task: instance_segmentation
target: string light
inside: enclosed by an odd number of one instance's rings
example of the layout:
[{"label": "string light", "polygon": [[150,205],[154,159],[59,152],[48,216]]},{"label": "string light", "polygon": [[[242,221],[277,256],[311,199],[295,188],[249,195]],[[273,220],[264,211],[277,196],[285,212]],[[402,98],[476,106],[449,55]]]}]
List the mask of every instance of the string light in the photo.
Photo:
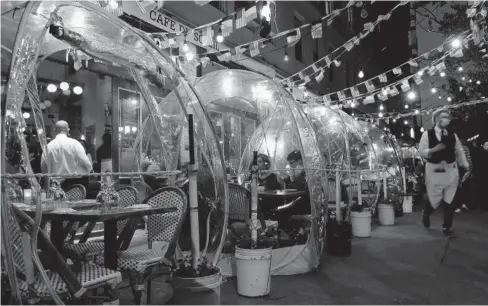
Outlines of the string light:
[{"label": "string light", "polygon": [[425,131],[424,127],[421,127],[420,130],[422,133]]},{"label": "string light", "polygon": [[358,77],[362,79],[364,77],[364,73],[362,69],[361,69],[358,74]]},{"label": "string light", "polygon": [[459,88],[459,91],[462,91],[463,89],[463,87],[461,85]]},{"label": "string light", "polygon": [[418,115],[420,113],[418,109],[416,109],[414,113]]},{"label": "string light", "polygon": [[224,40],[224,38],[222,34],[222,30],[220,26],[218,30],[218,36],[217,34],[216,39],[218,43],[222,43]]},{"label": "string light", "polygon": [[23,118],[25,119],[29,119],[31,115],[29,114],[31,113],[25,112],[23,114]]},{"label": "string light", "polygon": [[463,76],[462,79],[464,82],[466,78]]},{"label": "string light", "polygon": [[380,105],[379,110],[382,110],[380,111],[384,110],[384,106],[382,105]]},{"label": "string light", "polygon": [[284,61],[287,62],[289,61],[289,57],[287,51],[285,51],[284,57]]},{"label": "string light", "polygon": [[395,119],[393,119],[393,123],[396,123],[397,120]]},{"label": "string light", "polygon": [[439,94],[438,99],[442,99],[442,95],[441,97]]},{"label": "string light", "polygon": [[414,100],[416,96],[415,92],[414,91],[410,91],[407,95],[407,96],[410,100]]},{"label": "string light", "polygon": [[457,38],[455,39],[451,42],[451,44],[453,48],[457,48],[461,47],[461,40]]},{"label": "string light", "polygon": [[463,67],[459,67],[458,70],[460,72],[464,71],[463,70]]},{"label": "string light", "polygon": [[186,43],[186,39],[182,47],[182,51],[184,52],[188,52],[189,48],[188,44]]},{"label": "string light", "polygon": [[478,85],[482,84],[481,83],[479,79],[476,83]]},{"label": "string light", "polygon": [[448,96],[447,101],[451,102],[453,100],[451,99],[453,98],[449,97]]},{"label": "string light", "polygon": [[473,82],[472,81],[472,79],[469,79],[469,83]]},{"label": "string light", "polygon": [[404,122],[404,125],[408,125],[408,121],[406,119]]},{"label": "string light", "polygon": [[193,60],[194,56],[195,55],[191,52],[189,52],[185,54],[186,59],[189,61]]},{"label": "string light", "polygon": [[383,113],[381,111],[378,116],[381,118],[383,117]]},{"label": "string light", "polygon": [[83,91],[82,87],[78,86],[75,86],[73,89],[74,94],[79,95],[81,95]]},{"label": "string light", "polygon": [[437,91],[437,89],[436,88],[432,88],[431,91],[432,93],[436,93]]},{"label": "string light", "polygon": [[410,130],[410,136],[411,138],[415,138],[415,132],[413,126]]},{"label": "string light", "polygon": [[60,85],[60,89],[64,91],[68,90],[69,88],[69,84],[66,82],[61,82]]},{"label": "string light", "polygon": [[47,87],[48,92],[51,92],[52,93],[57,91],[57,86],[53,84],[49,84]]},{"label": "string light", "polygon": [[446,73],[445,72],[441,72],[440,75],[441,77],[445,77],[446,75]]},{"label": "string light", "polygon": [[404,109],[408,109],[409,107],[409,105],[407,103],[404,107],[406,108]]}]

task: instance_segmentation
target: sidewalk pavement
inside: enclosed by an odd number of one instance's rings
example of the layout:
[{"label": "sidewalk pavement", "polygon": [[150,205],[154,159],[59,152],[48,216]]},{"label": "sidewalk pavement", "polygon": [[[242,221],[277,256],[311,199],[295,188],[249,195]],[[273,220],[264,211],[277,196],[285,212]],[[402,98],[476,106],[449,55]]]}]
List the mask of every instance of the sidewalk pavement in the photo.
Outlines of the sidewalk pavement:
[{"label": "sidewalk pavement", "polygon": [[[270,296],[261,298],[247,298],[237,295],[235,278],[229,278],[221,286],[221,304],[401,304],[488,304],[488,214],[475,211],[460,214],[456,214],[454,223],[455,237],[449,239],[444,237],[441,232],[442,214],[439,210],[432,217],[431,230],[424,229],[421,223],[420,213],[407,214],[397,220],[397,224],[393,226],[373,226],[372,238],[354,238],[351,257],[332,257],[325,254],[319,271],[302,275],[273,277]],[[160,295],[163,290],[158,290],[158,286],[163,284],[155,282],[152,289],[157,292],[153,297],[153,304],[159,304],[163,301]],[[126,294],[122,294],[121,304],[131,304],[130,288]]]}]

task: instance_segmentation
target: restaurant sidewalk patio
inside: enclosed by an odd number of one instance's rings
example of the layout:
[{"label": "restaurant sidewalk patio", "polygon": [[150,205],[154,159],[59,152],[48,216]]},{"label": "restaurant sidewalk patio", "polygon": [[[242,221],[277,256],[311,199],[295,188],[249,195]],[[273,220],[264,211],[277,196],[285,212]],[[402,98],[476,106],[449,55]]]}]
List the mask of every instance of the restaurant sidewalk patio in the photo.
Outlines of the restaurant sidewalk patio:
[{"label": "restaurant sidewalk patio", "polygon": [[[397,219],[396,226],[374,226],[371,238],[353,238],[352,256],[343,258],[324,255],[320,271],[302,275],[272,277],[271,296],[253,299],[237,295],[235,278],[228,278],[221,288],[221,304],[488,304],[488,214],[476,211],[456,214],[454,230],[457,235],[449,240],[441,234],[442,214],[439,210],[432,218],[432,228],[426,231],[421,224],[420,213],[416,212]],[[153,304],[159,304],[163,300],[164,290],[158,288],[164,284],[155,281],[153,285]],[[129,287],[121,293],[121,304],[132,304],[132,299]]]}]

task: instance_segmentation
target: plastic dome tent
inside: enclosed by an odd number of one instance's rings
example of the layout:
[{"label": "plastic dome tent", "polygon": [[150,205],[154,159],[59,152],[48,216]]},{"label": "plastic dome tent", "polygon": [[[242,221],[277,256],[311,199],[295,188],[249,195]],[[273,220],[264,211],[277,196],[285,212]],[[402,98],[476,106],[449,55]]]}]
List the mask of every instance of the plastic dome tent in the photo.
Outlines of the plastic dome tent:
[{"label": "plastic dome tent", "polygon": [[[295,150],[301,151],[305,168],[324,169],[323,158],[318,147],[315,134],[305,115],[293,98],[281,85],[261,75],[251,72],[239,70],[222,70],[207,74],[195,81],[195,88],[202,97],[202,101],[212,118],[214,129],[221,130],[215,133],[220,136],[226,158],[233,164],[232,157],[238,160],[238,179],[241,184],[248,177],[254,151],[265,154],[270,157],[271,170],[284,169],[287,164],[286,158],[289,153]],[[321,171],[306,171],[312,206],[311,211],[312,218],[310,230],[306,244],[280,248],[273,250],[272,265],[272,275],[282,275],[304,273],[319,266],[325,235],[325,217],[327,207],[322,204],[326,194]],[[218,264],[224,275],[235,275],[235,263],[232,254],[221,254],[221,259]],[[228,143],[229,147],[224,146]]]},{"label": "plastic dome tent", "polygon": [[[6,96],[6,113],[4,129],[7,133],[5,145],[12,139],[20,141],[22,148],[23,166],[31,173],[28,150],[22,132],[26,125],[21,109],[27,91],[36,121],[36,129],[39,136],[45,135],[44,128],[36,111],[39,107],[39,98],[36,84],[36,74],[40,61],[56,52],[74,48],[110,67],[123,67],[125,77],[136,84],[145,103],[146,112],[150,117],[156,131],[160,146],[160,153],[166,161],[166,170],[179,170],[176,161],[180,155],[180,137],[187,126],[186,119],[187,113],[194,113],[196,146],[208,157],[208,163],[216,189],[217,208],[226,216],[228,209],[227,186],[224,161],[215,136],[212,132],[204,134],[204,130],[212,130],[208,116],[200,103],[194,90],[185,79],[183,74],[174,64],[171,59],[162,53],[142,32],[138,31],[98,6],[87,1],[78,2],[64,1],[32,1],[27,3],[23,14],[17,28],[11,33],[16,33],[11,67]],[[209,257],[215,265],[222,247],[224,230],[227,226],[225,218],[221,225],[220,235],[213,246],[209,247]],[[174,113],[175,108],[179,110],[181,115],[176,128],[179,138],[167,133],[167,117]],[[178,99],[171,101],[167,107],[159,108],[155,97],[170,92],[176,93]],[[60,40],[48,32],[48,26],[51,21],[58,27]],[[4,34],[4,16],[2,16],[2,34]],[[2,158],[5,158],[5,147],[3,145]],[[8,40],[2,36],[2,44]],[[9,19],[5,15],[5,23]],[[34,179],[31,184],[36,184]]]},{"label": "plastic dome tent", "polygon": [[403,201],[404,183],[405,181],[403,167],[403,158],[399,155],[400,151],[396,140],[376,126],[366,122],[362,121],[358,123],[361,125],[372,141],[374,150],[375,150],[378,166],[386,168],[388,198],[390,199],[397,209],[401,208],[401,204]]}]

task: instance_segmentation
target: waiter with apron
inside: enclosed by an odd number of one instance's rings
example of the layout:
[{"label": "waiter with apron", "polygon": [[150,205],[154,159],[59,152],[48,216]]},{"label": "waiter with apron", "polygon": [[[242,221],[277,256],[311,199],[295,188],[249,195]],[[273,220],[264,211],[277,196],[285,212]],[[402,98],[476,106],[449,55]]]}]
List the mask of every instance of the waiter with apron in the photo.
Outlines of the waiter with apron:
[{"label": "waiter with apron", "polygon": [[449,236],[452,234],[452,226],[454,215],[454,204],[452,203],[459,184],[459,176],[458,165],[466,170],[462,180],[463,182],[470,176],[469,167],[465,154],[460,141],[456,134],[448,129],[450,122],[450,112],[446,109],[441,109],[434,112],[432,117],[434,128],[424,132],[420,140],[419,149],[420,153],[427,161],[425,169],[425,179],[427,192],[430,203],[427,202],[422,215],[423,227],[430,228],[430,216],[435,209],[442,204],[444,207],[444,218],[443,231],[444,235]]}]

